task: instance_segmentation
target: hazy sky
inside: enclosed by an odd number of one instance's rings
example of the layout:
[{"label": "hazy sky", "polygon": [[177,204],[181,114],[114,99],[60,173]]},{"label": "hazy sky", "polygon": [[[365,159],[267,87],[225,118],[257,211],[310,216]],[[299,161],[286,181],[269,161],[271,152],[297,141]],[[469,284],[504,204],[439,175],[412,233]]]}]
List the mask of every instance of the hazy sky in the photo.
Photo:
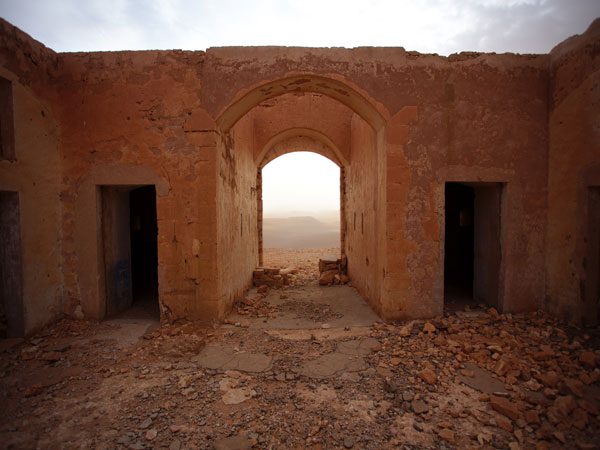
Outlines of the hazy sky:
[{"label": "hazy sky", "polygon": [[[593,19],[600,16],[600,0],[277,0],[0,0],[0,16],[56,51],[175,49],[203,50],[214,46],[252,45],[314,46],[318,47],[401,46],[408,50],[445,55],[464,50],[493,52],[546,53],[567,37],[584,32]],[[299,153],[277,160],[265,167],[263,175],[265,216],[339,208],[339,172],[336,165],[317,155]],[[326,182],[326,188],[317,186],[314,181]]]},{"label": "hazy sky", "polygon": [[307,152],[294,152],[283,155],[272,161],[264,167],[262,172],[263,184],[263,211],[264,217],[283,217],[299,215],[319,215],[339,209],[339,199],[340,195],[339,184],[339,167],[328,159],[318,154]]}]

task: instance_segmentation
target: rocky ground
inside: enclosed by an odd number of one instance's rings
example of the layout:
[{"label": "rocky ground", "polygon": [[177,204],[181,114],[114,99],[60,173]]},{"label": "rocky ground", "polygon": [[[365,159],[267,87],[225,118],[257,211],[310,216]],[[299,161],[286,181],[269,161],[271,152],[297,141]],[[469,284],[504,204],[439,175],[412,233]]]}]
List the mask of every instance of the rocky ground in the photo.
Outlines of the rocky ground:
[{"label": "rocky ground", "polygon": [[[283,267],[294,265],[299,268],[295,286],[261,295],[253,291],[240,316],[254,317],[243,327],[240,322],[203,327],[192,323],[177,323],[161,327],[148,322],[139,339],[123,339],[125,324],[65,320],[27,339],[0,341],[0,390],[3,418],[0,428],[0,448],[44,449],[67,448],[167,448],[172,449],[317,448],[417,448],[598,448],[600,441],[600,331],[570,328],[540,313],[501,315],[492,309],[468,309],[429,320],[406,323],[332,326],[344,310],[315,300],[315,311],[309,311],[301,283],[327,297],[327,289],[353,289],[345,286],[316,287],[316,260],[323,250],[284,255],[284,250],[265,254],[265,262]],[[293,307],[296,296],[301,296],[297,313],[304,320],[314,320],[314,326],[294,329],[258,327]],[[252,311],[253,305],[266,308],[267,313]]]}]

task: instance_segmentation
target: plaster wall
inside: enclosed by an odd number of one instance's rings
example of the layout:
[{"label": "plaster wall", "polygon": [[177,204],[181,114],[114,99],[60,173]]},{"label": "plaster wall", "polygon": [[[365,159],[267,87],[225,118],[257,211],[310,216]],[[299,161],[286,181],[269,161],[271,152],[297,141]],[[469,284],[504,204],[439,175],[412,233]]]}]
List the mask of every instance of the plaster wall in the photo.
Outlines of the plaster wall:
[{"label": "plaster wall", "polygon": [[310,92],[292,94],[286,94],[266,101],[260,104],[250,112],[254,121],[254,144],[255,158],[258,162],[260,153],[273,137],[292,129],[298,129],[311,130],[327,138],[339,151],[345,160],[349,161],[350,143],[350,122],[354,113],[350,108],[338,101],[321,94],[315,94]]},{"label": "plaster wall", "polygon": [[547,157],[547,56],[486,55],[466,54],[439,64],[431,64],[425,77],[417,66],[412,72],[418,87],[410,94],[416,98],[391,118],[386,125],[387,165],[387,257],[386,280],[389,302],[389,317],[404,319],[440,314],[443,306],[444,185],[447,181],[474,182],[507,182],[506,206],[503,210],[504,258],[508,272],[504,281],[504,295],[498,304],[504,312],[534,309],[542,304],[544,283],[544,239],[547,177],[546,173]]},{"label": "plaster wall", "polygon": [[[22,316],[18,334],[28,334],[60,316],[63,310],[63,274],[61,258],[61,245],[62,239],[60,193],[62,188],[60,147],[61,143],[60,122],[48,94],[50,73],[55,69],[57,61],[56,54],[2,20],[0,24],[0,76],[9,82],[12,92],[12,121],[9,125],[13,130],[13,155],[8,159],[0,159],[0,190],[18,193],[19,221],[16,231],[20,236],[21,266],[17,271],[22,273],[22,296],[13,300],[22,302]],[[3,132],[7,125],[3,124]]]},{"label": "plaster wall", "polygon": [[588,321],[591,325],[597,321],[598,298],[586,300],[586,289],[592,289],[593,274],[586,272],[586,255],[595,230],[591,229],[589,217],[593,212],[589,211],[591,188],[600,185],[600,20],[597,19],[583,35],[573,37],[554,48],[550,54],[551,62],[550,70],[551,82],[549,111],[548,224],[546,243],[546,291],[545,306],[551,312],[574,322]]},{"label": "plaster wall", "polygon": [[258,169],[253,157],[254,125],[251,115],[245,115],[221,141],[219,147],[219,176],[217,184],[217,227],[218,249],[218,269],[220,317],[228,313],[235,299],[243,295],[245,290],[251,286],[253,270],[258,264],[257,193],[256,186]]},{"label": "plaster wall", "polygon": [[[186,318],[207,320],[222,316],[248,281],[255,256],[255,238],[242,240],[246,215],[251,233],[256,206],[250,190],[256,184],[256,158],[270,141],[290,129],[311,130],[324,143],[349,158],[345,172],[347,249],[356,284],[385,319],[406,319],[441,314],[443,306],[444,184],[449,181],[503,183],[501,231],[503,269],[498,306],[504,312],[530,310],[543,306],[564,317],[579,318],[584,291],[588,193],[599,179],[598,110],[598,20],[584,35],[570,39],[548,55],[528,55],[464,53],[444,57],[408,52],[401,48],[316,49],[299,48],[219,48],[201,52],[164,51],[56,54],[4,21],[0,21],[0,76],[13,81],[16,162],[0,161],[0,189],[20,192],[23,266],[26,330],[45,323],[62,312],[73,315],[80,306],[85,317],[102,318],[102,266],[99,249],[98,186],[155,184],[159,233],[159,294],[163,319]],[[362,212],[368,243],[359,245],[353,230],[354,212]]]},{"label": "plaster wall", "polygon": [[380,207],[379,193],[382,188],[376,148],[377,144],[375,132],[365,121],[355,114],[351,122],[351,158],[350,163],[345,169],[345,188],[344,207],[346,229],[345,242],[345,253],[348,258],[348,273],[354,285],[377,313],[382,313],[380,294],[381,275],[378,269],[382,251],[379,247],[378,236],[379,211]]},{"label": "plaster wall", "polygon": [[81,268],[100,267],[93,223],[99,206],[90,207],[92,194],[98,185],[155,185],[157,192],[159,298],[163,319],[191,318],[206,319],[218,315],[216,260],[216,212],[217,136],[214,122],[200,106],[198,90],[201,84],[198,68],[203,54],[176,52],[69,54],[63,56],[58,87],[63,128],[63,190],[62,194],[64,242],[63,251],[66,310],[71,311],[81,303],[84,315],[99,319],[104,314],[102,293],[98,286],[94,271],[83,273]]}]

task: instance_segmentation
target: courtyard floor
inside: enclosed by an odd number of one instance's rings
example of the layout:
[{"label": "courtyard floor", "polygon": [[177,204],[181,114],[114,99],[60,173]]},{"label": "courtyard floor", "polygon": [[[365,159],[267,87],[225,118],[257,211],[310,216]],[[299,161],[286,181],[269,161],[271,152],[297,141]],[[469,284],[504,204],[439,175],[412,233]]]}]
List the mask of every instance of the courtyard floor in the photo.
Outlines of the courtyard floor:
[{"label": "courtyard floor", "polygon": [[475,308],[449,313],[435,319],[393,324],[382,323],[351,286],[320,287],[316,284],[318,256],[328,250],[265,250],[265,265],[299,268],[290,286],[260,294],[252,289],[224,323],[208,327],[186,322],[161,326],[149,315],[130,313],[102,323],[64,320],[25,340],[0,340],[0,402],[4,417],[0,426],[0,447],[25,449],[92,448],[245,449],[424,448],[600,448],[600,330],[568,327],[540,313],[499,315],[494,309]]}]

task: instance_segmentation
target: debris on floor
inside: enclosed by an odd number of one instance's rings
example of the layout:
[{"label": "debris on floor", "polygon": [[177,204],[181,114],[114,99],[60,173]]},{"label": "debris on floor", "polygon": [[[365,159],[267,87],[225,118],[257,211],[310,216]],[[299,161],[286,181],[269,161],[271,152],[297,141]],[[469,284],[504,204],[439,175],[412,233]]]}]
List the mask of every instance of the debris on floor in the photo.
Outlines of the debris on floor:
[{"label": "debris on floor", "polygon": [[347,275],[347,259],[345,256],[341,258],[337,258],[333,255],[327,255],[320,258],[318,266],[319,270],[319,285],[347,284],[350,281]]},{"label": "debris on floor", "polygon": [[256,268],[253,272],[253,284],[257,287],[267,286],[274,287],[281,287],[289,284],[289,276],[293,273],[294,269],[266,268],[262,267],[260,268]]},{"label": "debris on floor", "polygon": [[[494,309],[456,311],[432,319],[390,324],[374,320],[365,325],[338,304],[327,312],[319,305],[311,314],[320,320],[324,314],[344,314],[345,326],[326,328],[319,322],[293,330],[259,328],[263,320],[249,320],[246,327],[219,325],[208,327],[190,323],[176,323],[146,332],[132,345],[119,346],[122,325],[65,320],[24,340],[9,340],[0,347],[0,393],[4,417],[0,429],[3,448],[189,449],[238,448],[272,449],[287,448],[425,449],[430,448],[597,449],[600,432],[600,328],[582,329],[568,326],[540,313],[500,314]],[[349,286],[319,287],[315,278],[309,285],[286,290],[285,304],[309,325],[309,297],[320,291],[324,297]]]}]

